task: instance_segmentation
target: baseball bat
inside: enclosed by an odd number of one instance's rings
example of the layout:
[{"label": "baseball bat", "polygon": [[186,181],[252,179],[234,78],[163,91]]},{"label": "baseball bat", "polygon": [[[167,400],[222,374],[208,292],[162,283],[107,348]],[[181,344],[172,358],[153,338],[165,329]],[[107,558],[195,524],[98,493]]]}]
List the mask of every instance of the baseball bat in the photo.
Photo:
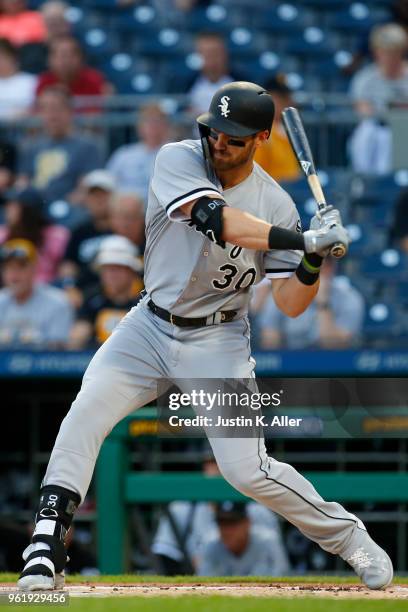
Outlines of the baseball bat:
[{"label": "baseball bat", "polygon": [[[297,109],[293,107],[286,107],[282,113],[284,127],[300,166],[307,179],[309,186],[317,204],[318,210],[322,211],[328,206],[325,198],[321,184],[316,171],[312,154],[307,136],[299,113]],[[337,258],[343,257],[346,253],[346,246],[341,243],[336,243],[331,247],[330,254]]]}]

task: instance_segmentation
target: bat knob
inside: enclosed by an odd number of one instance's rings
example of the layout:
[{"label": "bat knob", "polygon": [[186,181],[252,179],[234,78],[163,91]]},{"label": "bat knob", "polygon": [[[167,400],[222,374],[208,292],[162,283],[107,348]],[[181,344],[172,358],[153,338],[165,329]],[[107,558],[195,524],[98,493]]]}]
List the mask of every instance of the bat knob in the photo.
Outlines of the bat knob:
[{"label": "bat knob", "polygon": [[346,254],[347,250],[346,246],[344,244],[340,243],[335,243],[331,248],[330,253],[333,257],[338,258],[342,258]]}]

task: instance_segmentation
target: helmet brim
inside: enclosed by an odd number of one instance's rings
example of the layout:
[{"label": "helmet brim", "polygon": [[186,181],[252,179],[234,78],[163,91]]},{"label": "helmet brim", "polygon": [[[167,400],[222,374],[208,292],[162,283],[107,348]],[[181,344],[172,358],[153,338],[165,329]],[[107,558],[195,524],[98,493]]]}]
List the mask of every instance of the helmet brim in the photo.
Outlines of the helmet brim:
[{"label": "helmet brim", "polygon": [[198,124],[205,126],[234,137],[246,137],[260,132],[259,128],[252,128],[241,125],[226,118],[215,116],[210,112],[206,112],[199,116],[197,119]]}]

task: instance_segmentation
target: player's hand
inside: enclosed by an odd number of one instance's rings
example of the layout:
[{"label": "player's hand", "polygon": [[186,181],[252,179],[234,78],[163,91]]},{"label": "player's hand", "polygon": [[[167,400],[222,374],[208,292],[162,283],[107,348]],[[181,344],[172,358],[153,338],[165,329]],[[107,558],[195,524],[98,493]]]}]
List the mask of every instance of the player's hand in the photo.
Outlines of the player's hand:
[{"label": "player's hand", "polygon": [[337,243],[343,244],[347,250],[349,243],[349,238],[346,229],[341,225],[333,225],[330,227],[328,225],[315,229],[311,229],[303,233],[306,253],[316,253],[323,257],[325,257],[330,252],[330,248]]},{"label": "player's hand", "polygon": [[330,205],[322,210],[318,210],[311,220],[310,229],[316,230],[325,227],[331,227],[334,225],[342,225],[342,221],[341,216],[339,210]]}]

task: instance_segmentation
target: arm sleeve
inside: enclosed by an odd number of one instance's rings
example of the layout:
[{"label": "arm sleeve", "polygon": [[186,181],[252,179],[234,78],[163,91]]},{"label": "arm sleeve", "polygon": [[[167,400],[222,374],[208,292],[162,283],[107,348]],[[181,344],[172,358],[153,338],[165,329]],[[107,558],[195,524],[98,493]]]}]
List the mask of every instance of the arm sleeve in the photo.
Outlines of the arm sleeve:
[{"label": "arm sleeve", "polygon": [[[298,266],[303,256],[303,251],[293,250],[271,250],[264,253],[264,275],[268,278],[287,278],[291,276]],[[281,206],[278,213],[275,218],[269,221],[275,226],[301,233],[302,229],[299,214],[294,203],[288,195],[285,206]]]},{"label": "arm sleeve", "polygon": [[165,210],[170,220],[184,222],[191,221],[178,209],[183,205],[195,199],[205,196],[220,198],[222,192],[207,178],[202,155],[197,150],[185,143],[172,143],[162,147],[157,156],[151,184],[152,189],[159,203]]}]

